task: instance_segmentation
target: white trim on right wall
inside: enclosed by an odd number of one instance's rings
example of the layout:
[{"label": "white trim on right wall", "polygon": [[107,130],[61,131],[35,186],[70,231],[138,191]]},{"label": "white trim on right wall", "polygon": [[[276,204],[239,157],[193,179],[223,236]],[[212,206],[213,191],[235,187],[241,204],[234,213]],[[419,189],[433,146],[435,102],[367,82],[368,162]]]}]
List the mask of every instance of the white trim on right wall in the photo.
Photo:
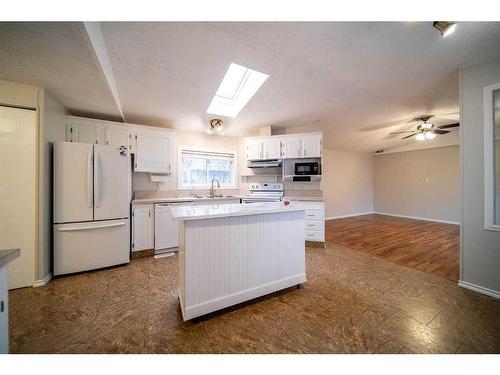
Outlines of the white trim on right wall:
[{"label": "white trim on right wall", "polygon": [[478,285],[463,281],[459,281],[458,284],[459,286],[479,293],[484,294],[497,299],[500,299],[500,292],[487,288]]},{"label": "white trim on right wall", "polygon": [[460,223],[455,221],[451,221],[432,218],[424,217],[413,216],[397,214],[384,212],[375,211],[372,213],[377,214],[391,216],[419,220],[435,222],[442,223],[458,225],[460,225]]},{"label": "white trim on right wall", "polygon": [[329,217],[325,217],[325,220],[329,220],[347,218],[366,215],[373,214],[377,214],[381,215],[397,217],[404,218],[419,220],[428,221],[447,224],[460,225],[460,223],[455,221],[442,220],[433,218],[404,215],[384,212],[374,211],[366,212],[358,213],[343,215]]},{"label": "white trim on right wall", "polygon": [[483,88],[483,112],[484,144],[484,228],[487,230],[496,231],[500,231],[500,225],[495,223],[495,140],[494,121],[493,92],[500,89],[500,82]]}]

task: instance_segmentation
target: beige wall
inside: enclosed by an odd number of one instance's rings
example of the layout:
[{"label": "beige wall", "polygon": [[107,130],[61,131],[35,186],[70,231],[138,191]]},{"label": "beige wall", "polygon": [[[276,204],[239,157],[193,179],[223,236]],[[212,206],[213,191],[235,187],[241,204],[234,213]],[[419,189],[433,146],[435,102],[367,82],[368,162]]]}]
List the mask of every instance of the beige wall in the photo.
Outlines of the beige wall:
[{"label": "beige wall", "polygon": [[374,156],[374,208],[375,212],[459,223],[459,146],[454,146],[405,152]]},{"label": "beige wall", "polygon": [[462,202],[461,223],[461,261],[460,284],[467,287],[493,295],[500,299],[500,232],[493,231],[484,229],[484,144],[483,111],[483,88],[500,82],[500,60],[487,64],[475,65],[462,68],[460,72],[461,153]]},{"label": "beige wall", "polygon": [[65,129],[66,120],[65,116],[67,112],[64,106],[45,90],[41,90],[41,95],[39,139],[39,241],[38,280],[42,280],[52,272],[52,248],[53,244],[52,237],[52,210],[53,206],[52,189],[52,142],[66,140],[66,133]]},{"label": "beige wall", "polygon": [[323,163],[323,195],[325,200],[326,208],[325,214],[327,218],[355,215],[370,213],[373,211],[373,156],[369,154],[354,153],[330,149],[325,149]]}]

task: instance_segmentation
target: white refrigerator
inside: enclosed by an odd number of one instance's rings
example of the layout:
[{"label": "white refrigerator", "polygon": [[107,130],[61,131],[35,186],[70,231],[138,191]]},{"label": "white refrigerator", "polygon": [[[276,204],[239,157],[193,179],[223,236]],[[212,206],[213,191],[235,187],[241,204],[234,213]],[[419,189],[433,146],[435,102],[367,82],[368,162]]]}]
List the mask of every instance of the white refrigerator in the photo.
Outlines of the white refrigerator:
[{"label": "white refrigerator", "polygon": [[53,225],[54,237],[54,275],[59,275],[96,269],[130,262],[130,226],[129,219],[131,192],[131,170],[130,155],[127,149],[116,146],[65,142],[55,142],[54,147],[53,191],[54,195]]}]

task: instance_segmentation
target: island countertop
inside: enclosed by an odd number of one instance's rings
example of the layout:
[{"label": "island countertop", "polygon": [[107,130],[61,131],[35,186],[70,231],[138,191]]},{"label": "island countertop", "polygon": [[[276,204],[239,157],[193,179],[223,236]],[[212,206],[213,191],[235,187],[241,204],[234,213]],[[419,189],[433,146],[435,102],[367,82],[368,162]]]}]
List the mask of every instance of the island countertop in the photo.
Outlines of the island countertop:
[{"label": "island countertop", "polygon": [[175,206],[171,208],[172,216],[174,220],[195,220],[215,218],[241,216],[273,213],[277,213],[301,211],[305,211],[305,209],[295,205],[293,203],[286,206],[281,202],[267,202],[263,203],[239,204],[225,204],[190,206]]}]

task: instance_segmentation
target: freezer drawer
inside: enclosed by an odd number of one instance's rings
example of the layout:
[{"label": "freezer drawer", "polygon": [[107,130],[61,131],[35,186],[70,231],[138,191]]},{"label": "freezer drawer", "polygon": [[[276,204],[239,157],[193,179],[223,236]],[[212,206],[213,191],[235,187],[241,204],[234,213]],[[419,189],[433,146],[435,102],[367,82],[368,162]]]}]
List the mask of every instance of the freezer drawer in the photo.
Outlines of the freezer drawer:
[{"label": "freezer drawer", "polygon": [[130,244],[129,219],[121,219],[119,220],[110,220],[94,222],[88,222],[68,224],[54,224],[54,275],[59,275],[96,269],[130,262]]}]

